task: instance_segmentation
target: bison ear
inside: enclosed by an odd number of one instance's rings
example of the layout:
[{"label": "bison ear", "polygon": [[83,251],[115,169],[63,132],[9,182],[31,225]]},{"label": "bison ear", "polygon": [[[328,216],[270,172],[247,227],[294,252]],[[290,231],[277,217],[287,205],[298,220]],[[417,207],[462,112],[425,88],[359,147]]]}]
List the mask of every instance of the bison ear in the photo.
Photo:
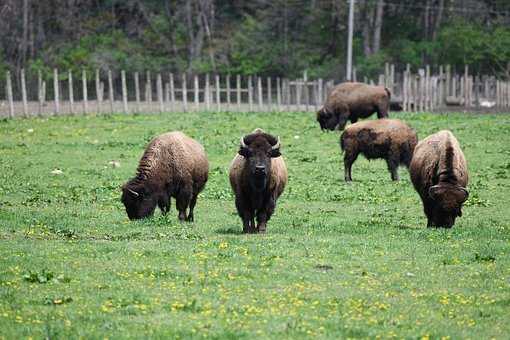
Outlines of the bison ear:
[{"label": "bison ear", "polygon": [[469,192],[464,188],[460,186],[459,185],[459,190],[462,192],[463,196],[462,202],[464,202],[468,199],[469,195]]},{"label": "bison ear", "polygon": [[246,158],[248,158],[252,155],[251,154],[250,150],[246,147],[240,147],[239,152],[238,150],[238,154]]},{"label": "bison ear", "polygon": [[442,190],[442,187],[439,185],[435,185],[431,187],[430,187],[428,191],[429,197],[435,200],[437,199],[440,194]]},{"label": "bison ear", "polygon": [[271,152],[271,157],[273,158],[280,157],[281,155],[279,147],[278,149],[272,149]]}]

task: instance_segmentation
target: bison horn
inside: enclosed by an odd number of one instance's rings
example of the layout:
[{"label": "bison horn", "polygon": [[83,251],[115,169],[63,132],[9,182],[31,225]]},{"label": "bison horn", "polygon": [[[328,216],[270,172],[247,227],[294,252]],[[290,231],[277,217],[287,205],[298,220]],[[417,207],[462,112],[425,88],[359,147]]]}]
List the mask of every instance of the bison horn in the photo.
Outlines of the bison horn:
[{"label": "bison horn", "polygon": [[277,141],[275,145],[273,147],[272,145],[272,150],[276,150],[280,148],[280,139],[278,135],[277,140]]},{"label": "bison horn", "polygon": [[241,137],[240,142],[241,148],[245,148],[247,147],[244,141],[244,137]]},{"label": "bison horn", "polygon": [[133,190],[128,188],[127,190],[133,195],[136,197],[139,197],[140,195],[139,193]]}]

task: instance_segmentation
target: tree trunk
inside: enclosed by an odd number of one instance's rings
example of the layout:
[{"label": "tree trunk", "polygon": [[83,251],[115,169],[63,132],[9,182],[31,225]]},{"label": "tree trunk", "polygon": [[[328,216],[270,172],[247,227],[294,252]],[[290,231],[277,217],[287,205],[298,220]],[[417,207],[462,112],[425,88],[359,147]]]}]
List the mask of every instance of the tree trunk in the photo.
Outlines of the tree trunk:
[{"label": "tree trunk", "polygon": [[378,53],[380,49],[381,41],[381,33],[383,21],[384,11],[384,0],[378,0],[376,14],[374,29],[373,46],[372,53]]},{"label": "tree trunk", "polygon": [[443,15],[444,7],[444,0],[439,0],[437,16],[434,23],[434,27],[432,33],[432,40],[436,41],[440,27]]},{"label": "tree trunk", "polygon": [[28,48],[28,31],[29,33],[28,23],[29,1],[27,0],[23,0],[23,4],[22,11],[23,13],[22,18],[23,16],[22,23],[22,38],[20,48],[20,52],[21,56],[20,61],[23,66],[23,68],[26,63],[27,52]]}]

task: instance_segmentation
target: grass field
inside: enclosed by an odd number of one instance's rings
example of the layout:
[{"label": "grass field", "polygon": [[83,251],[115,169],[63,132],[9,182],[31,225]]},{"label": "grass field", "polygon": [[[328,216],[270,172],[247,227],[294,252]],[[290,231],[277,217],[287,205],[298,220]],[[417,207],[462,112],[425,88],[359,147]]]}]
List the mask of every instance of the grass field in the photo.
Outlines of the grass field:
[{"label": "grass field", "polygon": [[[358,159],[353,168],[353,184],[344,184],[338,133],[322,133],[309,113],[190,113],[135,116],[116,115],[0,121],[0,338],[185,338],[206,336],[219,339],[258,338],[429,338],[433,339],[486,338],[509,339],[510,322],[510,115],[438,114],[393,114],[411,124],[422,138],[441,129],[450,128],[461,142],[470,170],[470,198],[452,230],[427,230],[420,199],[413,189],[406,170],[400,168],[401,182],[392,182],[384,161]],[[210,180],[198,200],[194,224],[179,224],[173,201],[171,214],[130,223],[120,201],[120,186],[132,176],[146,143],[154,136],[168,130],[182,130],[205,145],[210,161]],[[238,148],[239,137],[258,126],[281,136],[283,153],[289,169],[289,184],[264,235],[241,235],[241,222],[236,213],[227,177],[229,163]],[[120,168],[108,163],[113,160],[120,162]],[[57,168],[62,174],[51,174]]]}]

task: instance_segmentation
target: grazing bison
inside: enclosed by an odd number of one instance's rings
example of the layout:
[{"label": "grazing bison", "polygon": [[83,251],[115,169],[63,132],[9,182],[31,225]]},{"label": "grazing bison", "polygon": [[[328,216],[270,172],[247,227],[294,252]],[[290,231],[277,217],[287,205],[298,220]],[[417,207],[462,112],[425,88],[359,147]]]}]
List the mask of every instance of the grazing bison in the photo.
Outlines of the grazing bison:
[{"label": "grazing bison", "polygon": [[468,172],[465,158],[457,140],[449,130],[444,130],[429,136],[419,142],[415,149],[414,155],[410,167],[410,175],[414,186],[422,200],[425,214],[428,220],[427,227],[444,227],[449,228],[453,226],[457,216],[462,216],[461,207],[468,197],[466,187],[468,183]]},{"label": "grazing bison", "polygon": [[327,129],[332,130],[336,129],[343,130],[348,120],[355,124],[359,118],[365,118],[377,111],[378,118],[387,118],[390,104],[390,99],[391,95],[389,90],[382,86],[375,86],[362,83],[352,82],[348,82],[337,85],[328,96],[326,102],[323,106],[317,113],[317,119],[322,130]]},{"label": "grazing bison", "polygon": [[345,181],[352,181],[351,172],[352,165],[360,153],[364,155],[367,159],[372,159],[381,158],[386,160],[390,172],[392,180],[398,180],[398,165],[402,164],[408,167],[411,161],[414,149],[417,143],[417,136],[416,132],[402,121],[394,119],[382,119],[380,120],[372,120],[360,122],[351,125],[342,133],[340,141],[341,148],[344,152]]},{"label": "grazing bison", "polygon": [[[198,142],[181,132],[169,132],[161,135],[152,140],[146,149],[139,163],[136,176],[125,184],[122,188],[122,201],[125,206],[129,219],[138,219],[147,217],[153,214],[157,204],[164,215],[170,210],[170,197],[175,197],[179,220],[193,221],[194,217],[193,212],[196,202],[198,193],[203,189],[208,178],[208,161],[203,147]],[[186,210],[189,205],[189,213],[186,217]]]},{"label": "grazing bison", "polygon": [[[250,134],[241,138],[239,151],[231,163],[229,174],[230,183],[235,195],[235,202],[238,213],[243,222],[243,232],[248,233],[258,232],[262,233],[266,231],[266,225],[274,211],[278,197],[283,193],[288,177],[285,163],[280,153],[280,142],[278,138],[266,133],[260,129],[257,129]],[[255,216],[257,220],[257,226],[255,226]]]}]

